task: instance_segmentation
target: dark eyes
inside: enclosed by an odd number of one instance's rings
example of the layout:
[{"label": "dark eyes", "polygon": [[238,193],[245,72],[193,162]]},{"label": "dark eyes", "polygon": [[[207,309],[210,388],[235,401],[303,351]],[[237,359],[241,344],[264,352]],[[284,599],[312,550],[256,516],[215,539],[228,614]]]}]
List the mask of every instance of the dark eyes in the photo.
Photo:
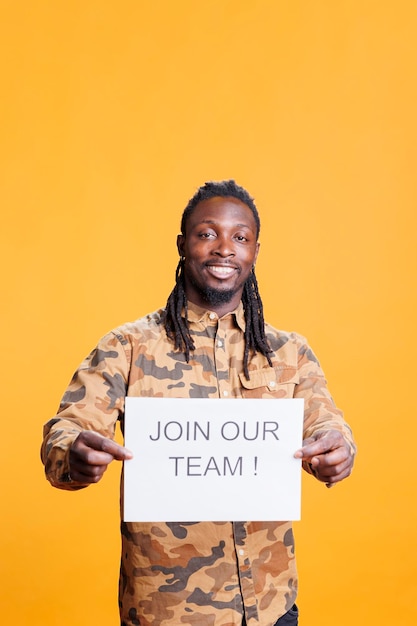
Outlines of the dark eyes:
[{"label": "dark eyes", "polygon": [[[210,232],[203,232],[198,234],[199,239],[208,240],[216,238],[216,233]],[[236,234],[233,238],[237,240],[239,242],[244,242],[248,241],[247,237],[241,234]]]}]

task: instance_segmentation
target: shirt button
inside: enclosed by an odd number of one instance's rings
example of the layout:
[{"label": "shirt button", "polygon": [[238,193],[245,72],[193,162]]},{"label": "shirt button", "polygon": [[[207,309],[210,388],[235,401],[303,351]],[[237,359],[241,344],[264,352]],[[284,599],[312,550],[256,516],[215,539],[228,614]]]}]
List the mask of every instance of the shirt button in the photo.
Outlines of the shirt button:
[{"label": "shirt button", "polygon": [[245,552],[243,549],[239,549],[239,555],[242,556],[246,553]]},{"label": "shirt button", "polygon": [[217,346],[220,347],[224,346],[223,345],[223,344],[222,340],[218,340],[217,342]]},{"label": "shirt button", "polygon": [[276,383],[275,381],[270,381],[269,386],[271,387],[275,387]]},{"label": "shirt button", "polygon": [[223,396],[227,397],[229,394],[230,393],[226,390],[223,391]]},{"label": "shirt button", "polygon": [[209,314],[209,318],[212,320],[216,318],[216,314],[212,312]]}]

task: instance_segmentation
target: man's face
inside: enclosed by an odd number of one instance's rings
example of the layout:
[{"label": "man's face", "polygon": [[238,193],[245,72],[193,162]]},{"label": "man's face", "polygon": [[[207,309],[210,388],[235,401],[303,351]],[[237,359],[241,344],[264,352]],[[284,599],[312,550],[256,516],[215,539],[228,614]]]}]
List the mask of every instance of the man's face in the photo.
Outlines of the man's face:
[{"label": "man's face", "polygon": [[186,294],[188,299],[195,304],[215,311],[220,316],[235,309],[241,298],[244,284],[247,279],[256,260],[259,248],[255,218],[248,206],[239,200],[232,197],[216,197],[200,202],[186,221],[186,234],[178,236],[177,242],[179,254],[185,258],[184,270]]}]

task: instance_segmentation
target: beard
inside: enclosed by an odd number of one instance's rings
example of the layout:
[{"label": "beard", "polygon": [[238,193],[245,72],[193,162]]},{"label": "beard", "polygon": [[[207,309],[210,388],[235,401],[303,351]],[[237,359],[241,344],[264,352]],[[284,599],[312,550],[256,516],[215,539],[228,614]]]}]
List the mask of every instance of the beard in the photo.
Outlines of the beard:
[{"label": "beard", "polygon": [[205,285],[204,289],[200,287],[200,293],[202,297],[209,305],[213,305],[215,306],[221,304],[229,303],[232,299],[236,292],[236,291],[232,289],[222,290],[209,287]]}]

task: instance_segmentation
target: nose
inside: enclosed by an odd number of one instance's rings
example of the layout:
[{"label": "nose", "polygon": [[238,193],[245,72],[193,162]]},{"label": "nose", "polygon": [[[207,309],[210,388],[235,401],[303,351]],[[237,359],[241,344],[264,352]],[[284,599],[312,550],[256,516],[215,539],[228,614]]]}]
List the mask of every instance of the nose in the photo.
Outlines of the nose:
[{"label": "nose", "polygon": [[224,236],[218,236],[216,240],[216,245],[213,251],[214,254],[223,258],[231,257],[235,256],[235,252],[233,242],[228,238]]}]

